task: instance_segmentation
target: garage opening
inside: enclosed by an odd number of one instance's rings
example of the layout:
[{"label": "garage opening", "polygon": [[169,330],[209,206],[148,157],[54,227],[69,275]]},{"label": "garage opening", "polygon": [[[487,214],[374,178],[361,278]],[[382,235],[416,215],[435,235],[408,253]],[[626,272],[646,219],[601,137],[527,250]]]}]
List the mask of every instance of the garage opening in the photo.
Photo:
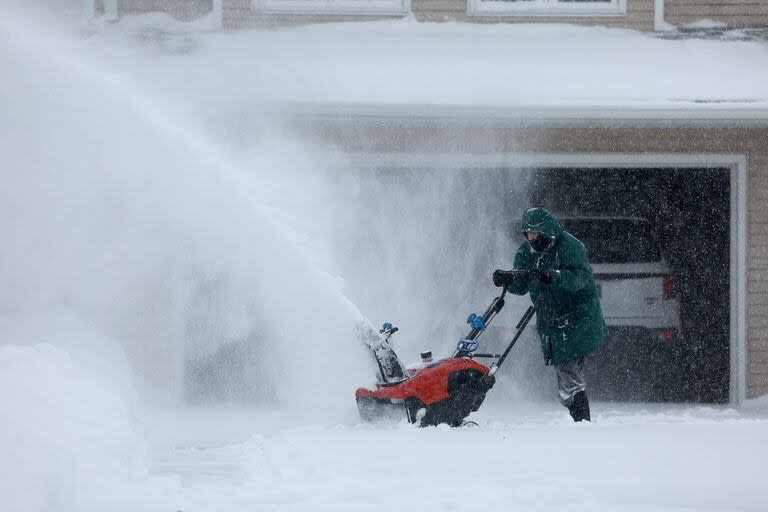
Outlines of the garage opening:
[{"label": "garage opening", "polygon": [[[612,339],[589,361],[587,375],[591,394],[595,399],[614,401],[725,403],[732,399],[731,315],[732,171],[727,165],[719,168],[666,167],[650,168],[486,165],[474,156],[474,163],[463,167],[459,158],[444,165],[407,162],[361,167],[356,198],[360,203],[353,223],[341,226],[337,248],[355,257],[345,263],[350,283],[365,283],[366,289],[349,289],[352,300],[366,313],[381,311],[401,323],[400,349],[408,359],[424,348],[445,354],[463,330],[461,318],[466,317],[468,306],[479,307],[491,296],[490,271],[502,262],[511,266],[514,251],[523,240],[518,228],[521,213],[533,204],[551,209],[587,246],[599,283]],[[507,372],[517,375],[518,388],[525,388],[525,372],[545,372],[535,339],[522,340]],[[485,341],[490,352],[502,346],[525,300],[507,308],[510,326],[496,325],[497,337],[490,332]],[[534,394],[550,387],[547,375],[520,392]],[[415,283],[436,282],[434,290],[419,289]]]},{"label": "garage opening", "polygon": [[630,401],[728,402],[729,398],[730,364],[730,171],[725,169],[660,168],[655,169],[535,169],[530,189],[531,203],[547,206],[567,219],[571,216],[574,234],[586,244],[600,287],[611,338],[604,348],[592,357],[588,370],[592,394],[599,399]]}]

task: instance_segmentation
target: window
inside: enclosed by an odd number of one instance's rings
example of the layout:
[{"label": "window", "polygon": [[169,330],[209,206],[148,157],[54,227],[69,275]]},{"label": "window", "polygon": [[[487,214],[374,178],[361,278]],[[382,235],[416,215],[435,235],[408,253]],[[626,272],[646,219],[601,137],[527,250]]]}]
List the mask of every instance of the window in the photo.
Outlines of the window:
[{"label": "window", "polygon": [[316,13],[360,15],[365,14],[404,14],[410,11],[410,0],[251,0],[251,6],[254,11],[268,13],[289,13],[300,14],[304,13],[311,14]]},{"label": "window", "polygon": [[626,0],[468,0],[468,11],[470,15],[511,15],[556,16],[615,16],[624,15],[626,11]]}]

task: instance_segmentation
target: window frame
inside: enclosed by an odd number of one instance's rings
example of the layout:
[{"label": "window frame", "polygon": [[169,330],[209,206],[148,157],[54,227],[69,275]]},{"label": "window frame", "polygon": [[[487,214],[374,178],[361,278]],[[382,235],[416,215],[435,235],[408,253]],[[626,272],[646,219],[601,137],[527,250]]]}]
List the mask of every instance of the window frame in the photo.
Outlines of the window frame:
[{"label": "window frame", "polygon": [[251,0],[250,4],[252,11],[265,14],[314,14],[357,15],[404,15],[410,13],[410,0]]},{"label": "window frame", "polygon": [[511,1],[499,0],[468,0],[467,11],[468,16],[529,16],[533,17],[562,16],[597,17],[618,17],[626,15],[627,0],[610,0],[610,2],[570,1],[554,0]]}]

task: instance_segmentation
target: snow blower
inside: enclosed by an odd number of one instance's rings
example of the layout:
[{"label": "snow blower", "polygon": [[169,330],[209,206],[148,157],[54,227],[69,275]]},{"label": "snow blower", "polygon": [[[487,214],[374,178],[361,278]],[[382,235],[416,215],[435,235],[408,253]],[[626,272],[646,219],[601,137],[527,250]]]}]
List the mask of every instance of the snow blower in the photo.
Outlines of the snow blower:
[{"label": "snow blower", "polygon": [[[379,369],[375,389],[358,388],[355,393],[361,420],[365,422],[375,422],[384,419],[405,419],[420,426],[432,426],[444,423],[453,427],[460,426],[471,412],[477,411],[484,401],[486,394],[494,385],[496,373],[528,324],[535,311],[535,306],[530,306],[516,326],[516,333],[502,354],[475,353],[479,346],[478,339],[493,319],[503,308],[506,290],[504,288],[499,296],[495,297],[483,315],[470,314],[466,321],[471,327],[467,336],[459,341],[454,354],[450,357],[427,363],[417,368],[404,368],[388,340],[399,329],[386,322],[377,335],[370,333],[365,337],[366,343],[372,351]],[[477,362],[476,358],[494,359],[489,367]]]}]

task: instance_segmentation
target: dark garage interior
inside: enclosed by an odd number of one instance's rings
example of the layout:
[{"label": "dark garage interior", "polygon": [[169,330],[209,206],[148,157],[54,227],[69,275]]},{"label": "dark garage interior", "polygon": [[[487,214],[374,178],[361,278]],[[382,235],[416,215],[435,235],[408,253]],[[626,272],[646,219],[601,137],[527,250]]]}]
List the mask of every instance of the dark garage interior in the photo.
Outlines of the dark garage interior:
[{"label": "dark garage interior", "polygon": [[[529,192],[531,204],[543,206],[562,216],[626,217],[647,219],[655,231],[661,255],[669,265],[679,303],[682,335],[671,340],[636,329],[611,328],[611,340],[589,360],[587,374],[592,396],[598,399],[624,401],[728,402],[729,396],[729,334],[730,177],[727,169],[664,168],[660,169],[539,169],[534,171]],[[630,244],[635,252],[639,250],[631,235],[614,234],[610,237],[616,244]],[[587,237],[600,233],[586,233]]]}]

